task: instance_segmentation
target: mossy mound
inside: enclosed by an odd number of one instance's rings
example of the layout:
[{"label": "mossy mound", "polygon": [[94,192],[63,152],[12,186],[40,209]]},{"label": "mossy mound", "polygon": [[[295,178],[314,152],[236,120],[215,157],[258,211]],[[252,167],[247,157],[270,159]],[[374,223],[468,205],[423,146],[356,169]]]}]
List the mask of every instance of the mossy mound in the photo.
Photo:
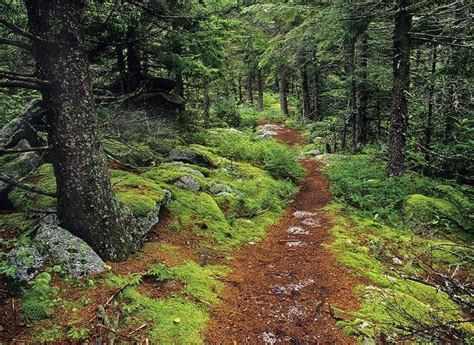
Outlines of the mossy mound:
[{"label": "mossy mound", "polygon": [[119,170],[110,170],[109,173],[113,186],[114,191],[119,201],[120,201],[130,208],[133,214],[138,217],[144,217],[155,211],[157,204],[161,202],[165,199],[166,195],[162,187],[152,180],[135,174]]},{"label": "mossy mound", "polygon": [[404,209],[407,219],[413,222],[417,225],[424,226],[434,226],[441,225],[462,227],[462,219],[456,207],[450,202],[446,200],[427,196],[419,194],[413,194],[408,197],[405,204]]},{"label": "mossy mound", "polygon": [[116,159],[121,163],[139,167],[148,166],[152,165],[158,158],[158,157],[147,144],[143,143],[130,142],[126,144],[122,142],[116,140],[110,139],[105,139],[103,143],[106,153],[110,155]]}]

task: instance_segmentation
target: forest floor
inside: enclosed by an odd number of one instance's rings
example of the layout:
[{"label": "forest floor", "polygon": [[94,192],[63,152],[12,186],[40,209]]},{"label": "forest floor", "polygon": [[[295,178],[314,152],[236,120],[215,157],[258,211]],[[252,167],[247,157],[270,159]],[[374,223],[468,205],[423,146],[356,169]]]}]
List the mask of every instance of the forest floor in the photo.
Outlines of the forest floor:
[{"label": "forest floor", "polygon": [[[328,180],[321,171],[322,163],[314,159],[306,158],[300,160],[307,172],[306,178],[301,182],[299,192],[295,195],[293,204],[288,207],[283,218],[271,228],[263,241],[243,248],[236,255],[233,262],[232,271],[226,278],[227,284],[222,296],[222,301],[214,311],[206,340],[211,343],[262,342],[272,344],[278,341],[296,343],[357,343],[356,339],[350,337],[335,325],[337,319],[345,315],[335,316],[333,307],[351,311],[358,309],[359,305],[353,294],[354,287],[362,281],[338,263],[326,245],[332,241],[331,231],[332,225],[331,217],[322,209],[331,201]],[[293,147],[300,145],[304,142],[302,135],[294,130],[282,126],[275,136],[277,140]]]}]

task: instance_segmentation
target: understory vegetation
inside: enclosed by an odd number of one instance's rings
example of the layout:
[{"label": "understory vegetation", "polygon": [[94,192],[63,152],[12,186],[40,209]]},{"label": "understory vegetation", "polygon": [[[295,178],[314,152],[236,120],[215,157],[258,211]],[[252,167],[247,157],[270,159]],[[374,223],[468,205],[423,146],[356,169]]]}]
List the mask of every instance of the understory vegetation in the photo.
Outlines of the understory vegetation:
[{"label": "understory vegetation", "polygon": [[472,306],[472,293],[471,282],[474,252],[471,245],[473,238],[473,189],[426,177],[414,172],[409,172],[403,177],[386,178],[383,162],[373,155],[337,156],[329,158],[325,170],[331,182],[331,190],[336,201],[325,209],[334,219],[333,233],[335,240],[329,245],[341,262],[368,280],[369,285],[361,285],[355,290],[362,302],[361,309],[352,314],[353,319],[338,321],[339,326],[349,333],[365,338],[383,338],[389,342],[418,338],[428,341],[456,342],[461,340],[469,342],[473,339],[474,330],[468,316]]}]

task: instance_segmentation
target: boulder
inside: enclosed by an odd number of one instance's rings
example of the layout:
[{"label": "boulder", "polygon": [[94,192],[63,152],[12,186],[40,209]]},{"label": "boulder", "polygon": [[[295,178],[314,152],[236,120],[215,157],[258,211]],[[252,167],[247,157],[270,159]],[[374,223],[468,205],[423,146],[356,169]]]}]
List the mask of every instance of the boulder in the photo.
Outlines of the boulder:
[{"label": "boulder", "polygon": [[173,184],[192,191],[197,192],[201,189],[201,185],[199,183],[194,177],[190,176],[182,176]]},{"label": "boulder", "polygon": [[[1,167],[2,172],[6,175],[16,180],[20,180],[27,175],[38,166],[41,160],[41,156],[35,152],[26,152],[26,153],[19,154],[17,158]],[[12,185],[6,182],[0,181],[0,195],[6,196],[10,192]],[[21,140],[19,144],[23,147],[29,147],[27,140]]]},{"label": "boulder", "polygon": [[14,147],[22,139],[27,139],[33,146],[39,145],[39,140],[34,127],[42,123],[45,112],[42,106],[42,102],[39,100],[33,100],[25,112],[20,116],[7,123],[0,131],[0,147],[9,148]]},{"label": "boulder", "polygon": [[33,242],[33,246],[38,252],[46,257],[55,265],[60,265],[63,271],[77,278],[93,273],[98,273],[102,272],[106,269],[106,265],[102,260],[88,244],[81,239],[75,236],[60,226],[52,224],[42,224],[39,229]]},{"label": "boulder", "polygon": [[306,152],[305,151],[304,156],[308,156],[313,157],[321,155],[321,152],[318,150],[311,150]]},{"label": "boulder", "polygon": [[140,243],[143,239],[152,229],[159,221],[159,215],[161,208],[167,204],[171,199],[172,195],[170,191],[164,188],[165,197],[157,202],[155,210],[144,217],[138,218],[137,223],[138,221],[138,230],[135,236]]},{"label": "boulder", "polygon": [[180,162],[192,164],[205,167],[212,165],[210,161],[204,156],[198,153],[189,150],[181,149],[173,149],[169,154],[169,159],[173,161],[180,161]]},{"label": "boulder", "polygon": [[16,272],[12,276],[15,280],[22,281],[31,281],[46,263],[61,266],[63,272],[75,277],[79,278],[89,274],[102,272],[106,269],[106,265],[102,260],[88,244],[68,231],[59,226],[56,214],[49,214],[44,218],[40,224],[35,237],[30,246],[23,246],[13,250],[8,254],[9,260],[11,265],[16,268]]}]

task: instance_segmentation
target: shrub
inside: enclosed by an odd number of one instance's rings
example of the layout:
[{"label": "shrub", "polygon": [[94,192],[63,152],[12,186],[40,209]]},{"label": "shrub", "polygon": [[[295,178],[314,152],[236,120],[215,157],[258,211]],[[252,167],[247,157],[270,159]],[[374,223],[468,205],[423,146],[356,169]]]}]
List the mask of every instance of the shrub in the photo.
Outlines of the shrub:
[{"label": "shrub", "polygon": [[239,127],[241,121],[239,112],[236,104],[233,99],[225,99],[215,103],[211,111],[212,121],[217,125],[225,125],[233,127]]}]

